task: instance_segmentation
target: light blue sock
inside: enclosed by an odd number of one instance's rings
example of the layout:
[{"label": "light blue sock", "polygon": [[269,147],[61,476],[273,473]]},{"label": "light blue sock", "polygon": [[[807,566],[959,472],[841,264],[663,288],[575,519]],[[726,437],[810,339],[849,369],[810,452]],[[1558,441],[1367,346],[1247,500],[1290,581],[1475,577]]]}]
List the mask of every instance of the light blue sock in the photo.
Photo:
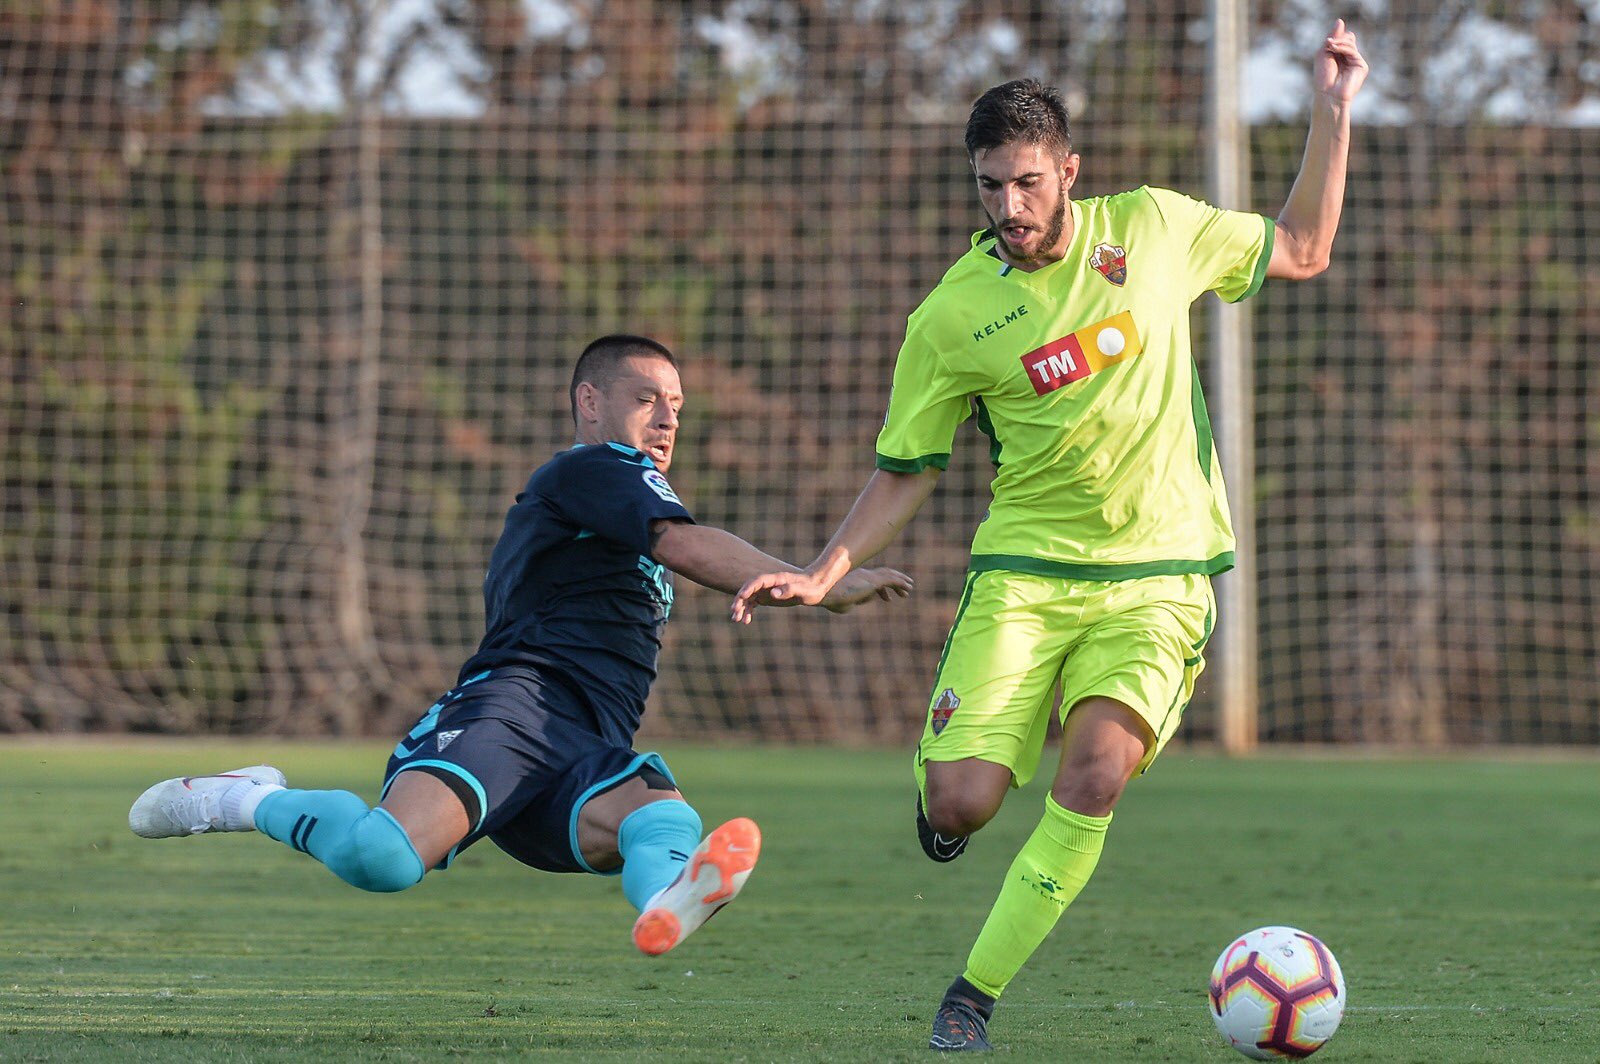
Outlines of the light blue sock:
[{"label": "light blue sock", "polygon": [[667,799],[645,804],[624,818],[619,827],[618,846],[624,861],[622,872],[622,888],[629,902],[641,912],[652,897],[676,878],[700,842],[702,822],[695,810],[682,800]]},{"label": "light blue sock", "polygon": [[398,892],[416,884],[426,871],[407,834],[390,813],[382,809],[371,809],[359,797],[347,791],[316,791],[285,789],[262,798],[254,813],[256,827],[263,833],[317,859],[342,880],[361,889],[376,892]]}]

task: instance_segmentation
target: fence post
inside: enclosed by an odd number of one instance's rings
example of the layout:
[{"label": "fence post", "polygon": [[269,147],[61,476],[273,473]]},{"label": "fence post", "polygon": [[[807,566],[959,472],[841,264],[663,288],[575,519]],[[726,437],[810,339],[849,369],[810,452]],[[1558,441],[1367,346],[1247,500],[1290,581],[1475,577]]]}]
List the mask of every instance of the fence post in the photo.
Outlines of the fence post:
[{"label": "fence post", "polygon": [[[1216,302],[1213,308],[1210,382],[1215,402],[1215,444],[1225,477],[1237,541],[1235,569],[1217,580],[1219,611],[1215,632],[1219,709],[1217,739],[1227,753],[1243,753],[1255,747],[1258,735],[1258,658],[1254,511],[1253,382],[1250,325],[1246,307]],[[1212,0],[1212,88],[1209,111],[1210,195],[1216,205],[1231,209],[1250,210],[1249,131],[1241,113],[1241,68],[1245,45],[1247,0]]]}]

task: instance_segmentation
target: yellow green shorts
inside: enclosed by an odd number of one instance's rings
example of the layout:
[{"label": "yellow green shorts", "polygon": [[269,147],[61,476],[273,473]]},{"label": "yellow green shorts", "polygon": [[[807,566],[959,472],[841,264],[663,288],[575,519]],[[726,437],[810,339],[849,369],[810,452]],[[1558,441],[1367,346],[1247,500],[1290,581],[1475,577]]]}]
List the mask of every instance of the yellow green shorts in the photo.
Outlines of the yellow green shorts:
[{"label": "yellow green shorts", "polygon": [[1205,663],[1201,653],[1214,624],[1215,602],[1209,577],[1202,575],[1159,576],[1121,581],[1086,581],[1000,570],[969,572],[955,621],[941,657],[916,762],[919,787],[923,785],[924,763],[976,757],[1010,767],[1014,786],[1024,786],[1036,773],[1059,685],[1062,722],[1075,705],[1092,696],[1108,696],[1132,708],[1149,729],[1142,773],[1175,732]]}]

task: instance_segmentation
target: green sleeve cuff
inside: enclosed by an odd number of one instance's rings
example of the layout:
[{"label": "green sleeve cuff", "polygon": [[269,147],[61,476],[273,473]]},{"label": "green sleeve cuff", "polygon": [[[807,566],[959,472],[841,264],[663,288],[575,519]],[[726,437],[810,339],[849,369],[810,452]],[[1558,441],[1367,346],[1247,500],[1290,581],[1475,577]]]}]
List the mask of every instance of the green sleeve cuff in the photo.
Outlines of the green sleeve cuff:
[{"label": "green sleeve cuff", "polygon": [[910,459],[897,458],[878,453],[876,457],[876,468],[891,472],[913,474],[920,473],[932,466],[942,470],[948,468],[950,453],[941,453],[929,454]]},{"label": "green sleeve cuff", "polygon": [[1264,241],[1250,284],[1245,291],[1232,302],[1240,302],[1257,294],[1264,284],[1275,244],[1276,223],[1272,218],[1261,216],[1265,226]]}]

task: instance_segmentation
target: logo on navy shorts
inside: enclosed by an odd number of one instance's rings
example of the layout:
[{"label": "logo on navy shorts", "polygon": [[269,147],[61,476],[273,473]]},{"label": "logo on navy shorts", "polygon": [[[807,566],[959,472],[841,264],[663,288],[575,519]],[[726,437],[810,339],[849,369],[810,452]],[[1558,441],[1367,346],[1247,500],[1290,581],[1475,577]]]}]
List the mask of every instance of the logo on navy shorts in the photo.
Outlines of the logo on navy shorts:
[{"label": "logo on navy shorts", "polygon": [[954,712],[960,706],[960,699],[956,696],[951,688],[946,688],[931,708],[931,727],[934,735],[939,735],[945,728]]},{"label": "logo on navy shorts", "polygon": [[438,751],[442,752],[460,735],[464,729],[458,729],[437,733],[437,747]]}]

